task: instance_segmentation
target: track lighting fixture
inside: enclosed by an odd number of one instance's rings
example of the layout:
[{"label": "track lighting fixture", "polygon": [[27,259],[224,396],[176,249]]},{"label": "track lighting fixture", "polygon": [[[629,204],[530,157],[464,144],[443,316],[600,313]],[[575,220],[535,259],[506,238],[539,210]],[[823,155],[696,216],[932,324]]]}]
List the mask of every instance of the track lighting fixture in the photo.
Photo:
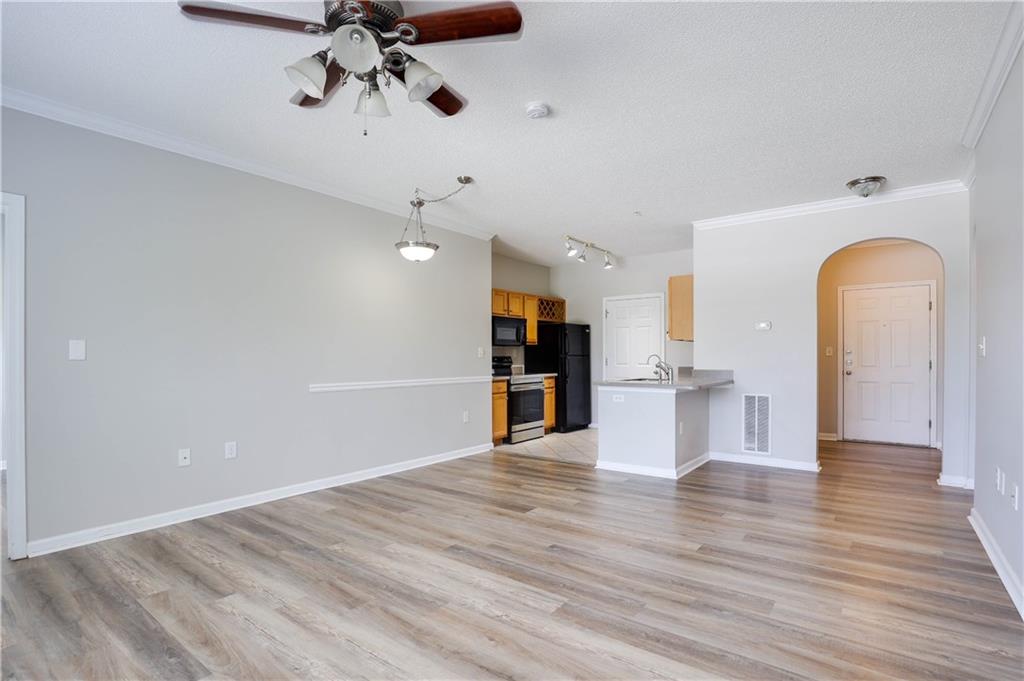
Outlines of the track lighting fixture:
[{"label": "track lighting fixture", "polygon": [[615,265],[614,257],[612,253],[606,249],[602,248],[591,242],[587,242],[568,235],[565,235],[565,244],[567,257],[573,258],[582,263],[586,263],[587,259],[588,251],[597,251],[603,255],[603,261],[602,268],[606,270],[613,269]]}]

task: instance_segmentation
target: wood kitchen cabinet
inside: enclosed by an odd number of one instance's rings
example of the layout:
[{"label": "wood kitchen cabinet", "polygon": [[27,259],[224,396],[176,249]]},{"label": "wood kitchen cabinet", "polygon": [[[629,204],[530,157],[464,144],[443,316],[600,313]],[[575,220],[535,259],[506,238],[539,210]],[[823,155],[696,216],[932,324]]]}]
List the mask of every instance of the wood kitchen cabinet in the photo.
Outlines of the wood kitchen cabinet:
[{"label": "wood kitchen cabinet", "polygon": [[540,321],[565,323],[566,317],[566,305],[564,299],[548,296],[531,294],[500,289],[492,289],[492,315],[505,317],[526,318],[527,322],[528,337],[532,337],[533,341],[527,344],[536,344],[536,322]]},{"label": "wood kitchen cabinet", "polygon": [[520,318],[524,317],[525,294],[516,292],[507,292],[507,316]]},{"label": "wood kitchen cabinet", "polygon": [[673,340],[694,341],[693,308],[693,275],[679,275],[668,278],[668,296],[669,322],[668,337]]},{"label": "wood kitchen cabinet", "polygon": [[507,316],[508,312],[508,293],[502,290],[492,289],[492,315],[503,316]]},{"label": "wood kitchen cabinet", "polygon": [[555,379],[547,376],[544,380],[544,427],[546,432],[553,430],[556,424],[555,409],[556,400],[555,399]]},{"label": "wood kitchen cabinet", "polygon": [[492,381],[492,440],[496,443],[508,436],[508,382],[504,380]]},{"label": "wood kitchen cabinet", "polygon": [[524,298],[524,313],[526,321],[526,345],[536,345],[538,341],[538,307],[539,299],[537,296],[527,295]]}]

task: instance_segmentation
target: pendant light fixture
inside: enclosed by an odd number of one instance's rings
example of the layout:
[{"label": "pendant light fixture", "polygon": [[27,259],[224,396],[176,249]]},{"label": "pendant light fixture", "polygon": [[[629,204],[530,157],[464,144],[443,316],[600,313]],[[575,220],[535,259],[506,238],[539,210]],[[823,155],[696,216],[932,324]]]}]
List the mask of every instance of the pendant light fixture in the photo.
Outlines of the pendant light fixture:
[{"label": "pendant light fixture", "polygon": [[[395,245],[396,248],[405,259],[414,262],[423,262],[432,258],[439,248],[438,244],[428,241],[425,232],[422,220],[421,209],[426,203],[437,203],[452,197],[473,182],[473,178],[468,176],[458,176],[457,181],[460,185],[457,189],[444,196],[434,199],[423,199],[419,188],[415,189],[414,199],[409,202],[412,208],[401,237]],[[416,224],[413,239],[407,239],[408,231],[414,219]]]}]

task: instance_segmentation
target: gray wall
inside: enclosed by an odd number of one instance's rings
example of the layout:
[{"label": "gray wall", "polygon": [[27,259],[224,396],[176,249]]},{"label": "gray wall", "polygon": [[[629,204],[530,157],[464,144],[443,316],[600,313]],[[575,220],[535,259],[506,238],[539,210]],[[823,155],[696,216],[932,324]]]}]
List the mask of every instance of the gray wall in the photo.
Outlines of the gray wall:
[{"label": "gray wall", "polygon": [[[489,341],[490,243],[435,228],[431,232],[442,247],[432,262],[417,265],[402,260],[393,247],[404,219],[325,196],[189,158],[5,109],[3,119],[3,190],[27,196],[27,432],[28,528],[30,541],[82,529],[486,443],[490,440],[489,386],[485,383],[323,394],[308,393],[309,383],[490,375],[489,359],[476,355]],[[88,361],[67,362],[67,340],[88,339]],[[192,467],[176,467],[177,449],[191,447]],[[238,441],[238,459],[223,459],[225,441]],[[471,411],[470,424],[462,423],[462,410]]]},{"label": "gray wall", "polygon": [[[579,263],[574,260],[550,269],[552,294],[566,299],[567,321],[591,325],[592,380],[599,381],[603,377],[603,321],[604,317],[603,298],[637,294],[660,293],[665,295],[667,304],[667,285],[669,276],[693,273],[693,253],[689,249],[650,255],[619,258],[615,269],[605,271],[598,262]],[[666,340],[666,361],[677,367],[693,365],[693,343],[689,342]],[[594,387],[592,397],[592,422],[599,424],[597,391]],[[700,342],[700,330],[695,328],[696,342]],[[669,317],[666,311],[666,331]]]},{"label": "gray wall", "polygon": [[[1018,585],[1024,582],[1024,522],[1021,509],[1014,512],[1010,498],[1014,483],[1024,487],[1024,369],[1021,362],[1024,351],[1024,214],[1021,203],[1024,174],[1022,167],[1022,123],[1024,119],[1022,58],[1019,54],[976,150],[976,179],[972,189],[972,213],[975,230],[976,286],[976,338],[986,337],[987,357],[976,359],[975,515],[980,516],[1017,577]],[[1006,495],[1000,494],[995,487],[997,466],[1007,473]]]},{"label": "gray wall", "polygon": [[550,295],[550,268],[494,253],[492,257],[492,284],[494,288],[504,289],[542,295]]},{"label": "gray wall", "polygon": [[[962,482],[968,475],[968,399],[970,383],[970,261],[969,196],[966,189],[933,196],[887,202],[864,202],[842,209],[708,229],[694,229],[696,364],[699,368],[735,370],[735,386],[711,391],[710,450],[741,455],[742,394],[747,393],[772,394],[772,457],[807,463],[817,460],[817,284],[820,267],[832,254],[853,243],[879,238],[911,239],[931,246],[943,260],[945,280],[944,358],[943,410],[943,475]],[[774,327],[768,332],[754,330],[756,321],[771,321]]]}]

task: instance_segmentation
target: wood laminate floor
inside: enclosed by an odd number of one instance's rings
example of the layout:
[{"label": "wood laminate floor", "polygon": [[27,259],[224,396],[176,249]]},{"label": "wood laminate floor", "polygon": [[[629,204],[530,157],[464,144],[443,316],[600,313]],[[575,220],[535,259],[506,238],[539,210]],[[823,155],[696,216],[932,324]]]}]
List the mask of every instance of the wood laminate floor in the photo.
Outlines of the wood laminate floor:
[{"label": "wood laminate floor", "polygon": [[608,472],[577,465],[491,453],[302,496],[4,566],[2,666],[5,679],[127,678],[604,679],[1021,679],[1024,627],[966,519],[972,495],[936,487],[938,454],[927,450],[835,444],[823,446],[821,474],[710,462],[677,482]]}]

